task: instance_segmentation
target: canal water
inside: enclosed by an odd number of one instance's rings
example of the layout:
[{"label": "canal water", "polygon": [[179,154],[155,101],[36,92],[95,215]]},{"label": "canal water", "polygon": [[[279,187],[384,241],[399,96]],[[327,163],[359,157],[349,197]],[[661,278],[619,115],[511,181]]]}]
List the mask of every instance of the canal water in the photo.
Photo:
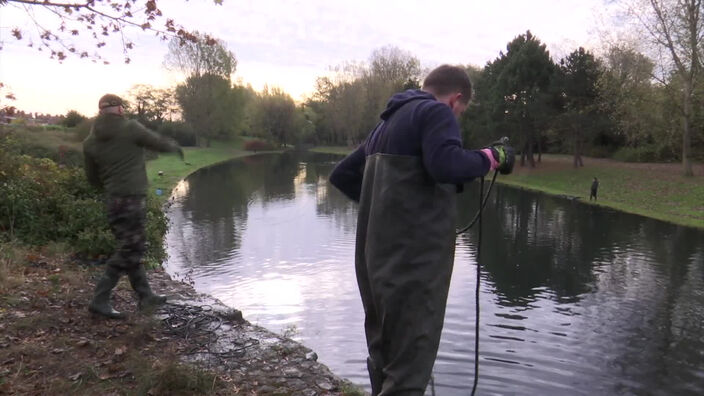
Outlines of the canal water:
[{"label": "canal water", "polygon": [[[480,380],[478,395],[671,395],[704,394],[704,232],[529,191],[496,186],[484,213],[481,262]],[[248,157],[197,171],[176,188],[169,214],[167,271],[173,276],[193,282],[197,291],[212,295],[244,313],[245,319],[279,333],[286,333],[317,352],[321,361],[336,373],[368,388],[362,308],[353,271],[357,207],[329,184],[327,178],[339,156],[286,153]],[[457,239],[456,257],[442,341],[433,372],[436,395],[469,395],[474,371],[476,228]],[[477,181],[460,196],[461,224],[470,220],[477,208]],[[602,186],[602,195],[608,195],[608,186]]]}]

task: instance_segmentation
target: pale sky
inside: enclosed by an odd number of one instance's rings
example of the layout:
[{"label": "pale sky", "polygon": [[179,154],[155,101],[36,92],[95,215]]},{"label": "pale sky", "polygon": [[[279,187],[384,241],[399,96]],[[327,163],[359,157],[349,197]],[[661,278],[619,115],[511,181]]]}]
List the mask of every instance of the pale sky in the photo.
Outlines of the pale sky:
[{"label": "pale sky", "polygon": [[[164,14],[191,29],[203,31],[223,40],[239,61],[233,78],[253,85],[257,90],[265,84],[281,87],[299,101],[312,92],[316,77],[324,75],[332,67],[347,61],[365,61],[374,49],[389,45],[408,51],[420,59],[423,66],[430,67],[444,63],[484,65],[498,56],[508,42],[528,29],[547,45],[553,58],[559,58],[580,46],[590,49],[599,47],[600,14],[603,9],[603,0],[473,0],[436,2],[411,0],[391,1],[355,0],[266,1],[224,0],[222,7],[215,5],[211,0],[171,0],[158,2]],[[15,106],[26,111],[64,114],[72,108],[92,117],[96,113],[97,99],[105,93],[125,94],[133,84],[148,84],[158,87],[170,87],[182,80],[181,76],[163,69],[162,64],[168,43],[157,40],[152,33],[131,29],[125,31],[136,47],[130,54],[133,63],[125,66],[119,45],[110,41],[101,54],[112,62],[107,66],[71,57],[61,64],[48,58],[46,53],[26,47],[26,41],[17,42],[10,34],[10,28],[16,26],[29,30],[32,26],[25,12],[11,4],[0,8],[0,78],[16,96]],[[57,24],[39,11],[35,17],[51,28]]]}]

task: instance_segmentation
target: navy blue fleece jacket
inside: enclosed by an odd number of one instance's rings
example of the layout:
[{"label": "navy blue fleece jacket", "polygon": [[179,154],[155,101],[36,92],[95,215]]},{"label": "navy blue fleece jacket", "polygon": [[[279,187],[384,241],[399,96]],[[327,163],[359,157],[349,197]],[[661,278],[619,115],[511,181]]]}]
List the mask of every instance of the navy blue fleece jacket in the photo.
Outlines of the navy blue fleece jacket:
[{"label": "navy blue fleece jacket", "polygon": [[337,164],[330,176],[331,183],[353,200],[359,201],[366,156],[378,153],[415,156],[421,157],[425,168],[432,179],[439,183],[462,184],[489,173],[490,161],[484,154],[477,150],[466,150],[462,148],[459,125],[449,106],[436,100],[432,94],[419,90],[408,90],[392,96],[381,116],[382,121],[378,124],[359,148]]}]

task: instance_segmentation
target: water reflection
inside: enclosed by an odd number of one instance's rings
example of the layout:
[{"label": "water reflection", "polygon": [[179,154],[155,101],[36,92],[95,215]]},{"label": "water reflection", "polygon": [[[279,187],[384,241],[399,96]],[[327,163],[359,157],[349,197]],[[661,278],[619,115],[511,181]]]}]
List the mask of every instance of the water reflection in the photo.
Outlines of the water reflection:
[{"label": "water reflection", "polygon": [[[481,394],[699,394],[704,392],[704,258],[702,232],[530,192],[497,187],[483,218],[481,321]],[[190,274],[198,291],[209,293],[244,312],[248,319],[278,332],[296,325],[298,339],[314,349],[335,372],[365,385],[363,318],[353,270],[356,206],[328,185],[326,178],[338,156],[288,154],[255,156],[202,170],[187,179],[187,187],[177,196],[169,214],[172,224],[167,240],[171,257],[166,267],[170,273]],[[458,238],[455,270],[450,291],[445,328],[434,372],[437,395],[467,395],[473,373],[474,299],[477,229]],[[477,187],[472,186],[459,202],[463,222],[470,220],[476,209]]]}]

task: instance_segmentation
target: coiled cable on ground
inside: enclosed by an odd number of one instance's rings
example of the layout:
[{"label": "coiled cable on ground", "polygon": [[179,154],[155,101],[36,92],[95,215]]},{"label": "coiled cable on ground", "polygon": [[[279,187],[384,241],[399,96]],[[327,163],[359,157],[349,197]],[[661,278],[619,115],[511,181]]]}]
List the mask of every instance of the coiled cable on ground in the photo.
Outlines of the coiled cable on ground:
[{"label": "coiled cable on ground", "polygon": [[163,316],[162,321],[167,334],[178,337],[189,343],[190,347],[184,354],[189,355],[210,355],[221,359],[238,358],[244,356],[246,350],[259,344],[259,340],[252,338],[248,338],[244,340],[235,340],[232,347],[225,350],[213,350],[212,347],[218,344],[220,337],[218,333],[223,324],[236,325],[213,311],[212,307],[208,305],[198,306],[175,304],[165,304],[159,309],[158,313]]}]

